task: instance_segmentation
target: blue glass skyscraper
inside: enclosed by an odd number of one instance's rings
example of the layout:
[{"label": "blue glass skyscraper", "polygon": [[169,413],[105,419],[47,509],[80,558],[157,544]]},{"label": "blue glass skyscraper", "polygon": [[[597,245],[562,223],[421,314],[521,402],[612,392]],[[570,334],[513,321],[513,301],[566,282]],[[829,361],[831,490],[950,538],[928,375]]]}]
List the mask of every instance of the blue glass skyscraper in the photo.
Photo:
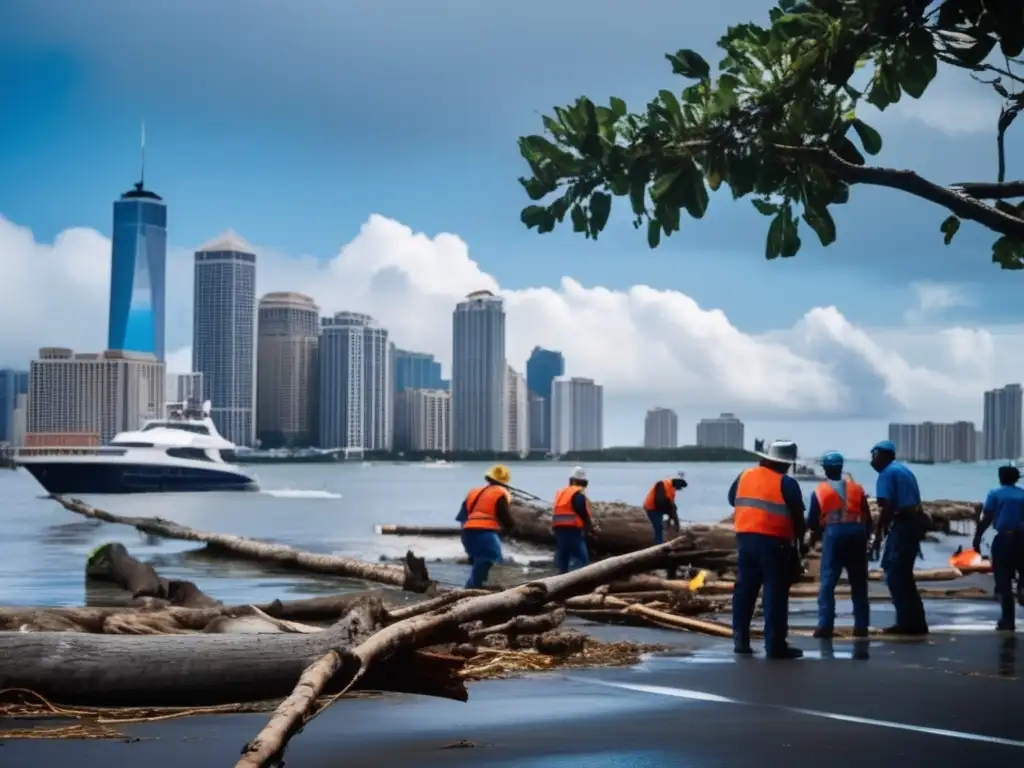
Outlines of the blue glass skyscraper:
[{"label": "blue glass skyscraper", "polygon": [[165,357],[165,337],[164,314],[165,301],[167,216],[166,205],[158,195],[144,188],[140,180],[114,204],[110,302],[109,313],[108,349],[152,353],[162,362]]},{"label": "blue glass skyscraper", "polygon": [[540,444],[531,445],[531,449],[551,451],[551,409],[552,383],[555,378],[564,375],[564,358],[561,352],[535,347],[526,363],[526,376],[528,389],[544,399],[544,410],[545,414],[543,434],[541,438]]},{"label": "blue glass skyscraper", "polygon": [[27,394],[29,385],[29,372],[9,369],[1,369],[0,374],[0,442],[7,442],[12,440],[13,434],[13,417],[19,394]]},{"label": "blue glass skyscraper", "polygon": [[414,352],[395,348],[393,352],[394,370],[394,382],[395,392],[399,393],[409,389],[436,389],[449,390],[449,382],[442,378],[441,363],[435,360],[434,355],[426,353]]}]

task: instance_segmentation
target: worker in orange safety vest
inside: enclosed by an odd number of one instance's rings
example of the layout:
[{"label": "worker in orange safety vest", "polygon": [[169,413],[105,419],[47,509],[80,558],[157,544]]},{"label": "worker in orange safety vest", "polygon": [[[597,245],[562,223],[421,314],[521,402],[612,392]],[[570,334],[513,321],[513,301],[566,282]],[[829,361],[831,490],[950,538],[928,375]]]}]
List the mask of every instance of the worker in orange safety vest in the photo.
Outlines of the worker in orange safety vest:
[{"label": "worker in orange safety vest", "polygon": [[560,574],[569,572],[572,562],[576,560],[579,568],[589,564],[589,555],[586,543],[585,534],[595,529],[590,505],[585,492],[588,485],[587,472],[581,467],[575,467],[566,487],[559,490],[555,495],[553,507],[552,527],[556,541],[555,564]]},{"label": "worker in orange safety vest", "polygon": [[486,583],[491,567],[503,558],[499,534],[510,531],[513,526],[509,505],[509,492],[506,487],[511,478],[509,469],[503,465],[494,465],[485,475],[486,485],[471,490],[464,499],[456,519],[462,524],[462,542],[471,564],[471,572],[465,588],[482,588]]}]

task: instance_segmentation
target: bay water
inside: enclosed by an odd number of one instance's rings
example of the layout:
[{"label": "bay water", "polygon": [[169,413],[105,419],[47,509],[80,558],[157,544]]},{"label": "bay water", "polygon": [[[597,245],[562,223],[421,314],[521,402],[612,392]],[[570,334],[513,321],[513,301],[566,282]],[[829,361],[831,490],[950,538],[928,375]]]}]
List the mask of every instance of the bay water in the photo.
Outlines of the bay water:
[{"label": "bay water", "polygon": [[[399,559],[408,549],[427,559],[434,579],[460,584],[468,575],[458,539],[379,536],[374,527],[383,524],[450,526],[467,491],[481,483],[487,463],[417,464],[348,462],[333,464],[268,464],[255,466],[262,491],[251,493],[150,494],[82,497],[85,502],[119,515],[160,516],[194,528],[270,540],[310,550],[375,561]],[[103,543],[120,540],[134,556],[151,563],[162,577],[193,580],[206,592],[227,603],[264,602],[275,598],[292,599],[339,591],[338,579],[277,571],[257,564],[199,556],[196,543],[170,541],[142,535],[130,527],[95,522],[77,516],[50,499],[26,471],[0,471],[0,605],[78,606],[101,599],[85,584],[84,567],[90,552]],[[732,513],[726,498],[729,486],[746,464],[710,463],[685,466],[689,487],[679,494],[680,518],[697,522],[715,522]],[[652,483],[677,471],[677,465],[637,463],[601,463],[588,466],[590,498],[641,504]],[[924,498],[980,501],[997,481],[995,464],[914,465]],[[512,484],[546,499],[565,483],[573,467],[561,462],[513,463]],[[505,556],[526,569],[532,564],[550,564],[551,554],[540,548],[505,544]],[[923,567],[944,565],[954,547],[970,539],[957,538],[925,545]],[[847,468],[872,496],[876,474],[865,462],[851,462]],[[808,497],[814,483],[801,483]]]}]

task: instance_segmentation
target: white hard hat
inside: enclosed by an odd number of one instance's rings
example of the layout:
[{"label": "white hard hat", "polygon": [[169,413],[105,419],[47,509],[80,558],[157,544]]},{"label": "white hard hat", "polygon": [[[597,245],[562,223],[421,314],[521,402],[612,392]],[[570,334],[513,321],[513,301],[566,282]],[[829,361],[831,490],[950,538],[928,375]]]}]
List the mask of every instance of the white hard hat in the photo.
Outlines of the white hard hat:
[{"label": "white hard hat", "polygon": [[685,480],[685,471],[681,469],[680,469],[676,471],[676,476],[677,478]]},{"label": "white hard hat", "polygon": [[571,477],[572,479],[582,481],[587,481],[587,473],[583,467],[578,466],[574,468]]}]

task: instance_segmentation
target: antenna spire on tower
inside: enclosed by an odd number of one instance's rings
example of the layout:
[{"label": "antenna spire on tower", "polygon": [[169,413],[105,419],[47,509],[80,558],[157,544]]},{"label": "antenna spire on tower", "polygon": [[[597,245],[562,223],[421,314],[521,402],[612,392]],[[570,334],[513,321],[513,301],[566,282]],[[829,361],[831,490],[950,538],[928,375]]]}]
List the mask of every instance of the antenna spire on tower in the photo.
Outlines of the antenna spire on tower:
[{"label": "antenna spire on tower", "polygon": [[144,189],[145,159],[145,123],[143,119],[141,123],[140,152],[140,186]]}]

